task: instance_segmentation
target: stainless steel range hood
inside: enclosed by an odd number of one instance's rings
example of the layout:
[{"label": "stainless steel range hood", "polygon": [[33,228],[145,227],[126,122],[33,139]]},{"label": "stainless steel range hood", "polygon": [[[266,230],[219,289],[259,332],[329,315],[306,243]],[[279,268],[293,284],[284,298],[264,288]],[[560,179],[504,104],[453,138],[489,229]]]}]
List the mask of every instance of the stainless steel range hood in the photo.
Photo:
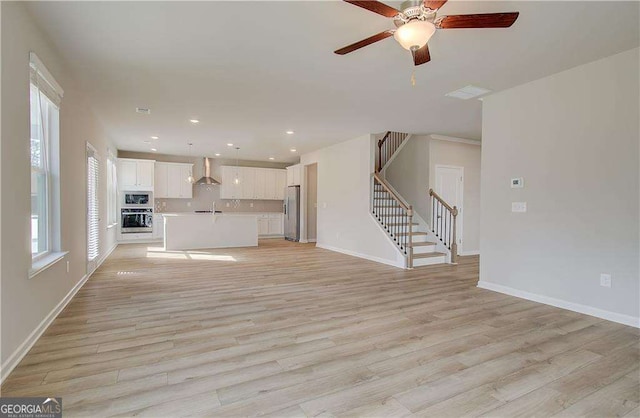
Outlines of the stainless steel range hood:
[{"label": "stainless steel range hood", "polygon": [[213,178],[211,174],[211,163],[209,158],[205,157],[204,160],[203,164],[204,168],[204,176],[198,180],[195,184],[198,185],[220,185],[221,183]]}]

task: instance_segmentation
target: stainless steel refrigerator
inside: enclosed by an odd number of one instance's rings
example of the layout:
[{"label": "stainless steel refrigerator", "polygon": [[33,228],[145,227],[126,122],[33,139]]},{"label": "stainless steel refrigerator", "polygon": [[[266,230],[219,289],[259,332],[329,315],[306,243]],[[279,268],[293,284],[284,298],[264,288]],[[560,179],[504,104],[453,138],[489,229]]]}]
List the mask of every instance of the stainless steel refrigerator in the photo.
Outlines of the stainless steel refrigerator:
[{"label": "stainless steel refrigerator", "polygon": [[300,186],[288,186],[285,191],[284,212],[284,231],[285,239],[291,241],[299,241],[300,237]]}]

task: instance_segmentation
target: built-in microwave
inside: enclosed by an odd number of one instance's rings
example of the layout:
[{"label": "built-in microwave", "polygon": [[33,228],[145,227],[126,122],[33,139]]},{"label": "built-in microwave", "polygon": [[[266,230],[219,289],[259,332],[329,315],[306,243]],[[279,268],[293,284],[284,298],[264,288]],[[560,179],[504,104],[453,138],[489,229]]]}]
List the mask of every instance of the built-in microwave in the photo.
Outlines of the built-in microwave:
[{"label": "built-in microwave", "polygon": [[123,192],[123,202],[122,207],[152,207],[153,203],[152,200],[152,196],[150,192]]}]

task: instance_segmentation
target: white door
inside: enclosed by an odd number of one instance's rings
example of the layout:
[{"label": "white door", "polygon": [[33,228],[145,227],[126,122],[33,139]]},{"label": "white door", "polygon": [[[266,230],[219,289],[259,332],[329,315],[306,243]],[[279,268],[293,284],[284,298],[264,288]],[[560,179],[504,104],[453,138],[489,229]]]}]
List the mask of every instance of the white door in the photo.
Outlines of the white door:
[{"label": "white door", "polygon": [[252,168],[244,168],[244,167],[240,169],[240,178],[241,194],[240,198],[247,199],[255,199],[255,182],[256,170]]},{"label": "white door", "polygon": [[[458,215],[456,219],[456,238],[458,246],[458,253],[462,253],[463,231],[463,199],[464,171],[463,167],[439,165],[436,165],[435,172],[435,192],[448,204],[453,207],[457,207],[458,211]],[[441,219],[441,221],[446,223],[446,219]],[[446,228],[451,227],[447,223]]]},{"label": "white door", "polygon": [[272,200],[277,198],[277,194],[276,191],[278,186],[277,181],[276,171],[271,169],[267,170],[264,170],[263,174],[264,178],[264,199]]},{"label": "white door", "polygon": [[278,170],[276,174],[276,191],[275,200],[284,200],[285,193],[285,189],[287,185],[287,170]]}]

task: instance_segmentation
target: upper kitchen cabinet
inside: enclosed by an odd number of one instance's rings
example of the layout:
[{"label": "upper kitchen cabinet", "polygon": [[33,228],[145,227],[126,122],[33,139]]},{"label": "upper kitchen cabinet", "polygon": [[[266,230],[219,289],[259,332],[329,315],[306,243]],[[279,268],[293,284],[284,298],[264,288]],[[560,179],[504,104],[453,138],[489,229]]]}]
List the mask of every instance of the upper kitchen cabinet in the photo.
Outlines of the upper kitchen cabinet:
[{"label": "upper kitchen cabinet", "polygon": [[154,187],[154,165],[155,161],[151,160],[119,159],[118,162],[119,169],[118,176],[120,190],[125,191],[153,191]]},{"label": "upper kitchen cabinet", "polygon": [[186,180],[192,172],[193,164],[176,163],[156,162],[155,167],[155,179],[154,198],[181,198],[190,199],[193,195],[193,185]]},{"label": "upper kitchen cabinet", "polygon": [[274,200],[284,200],[284,189],[286,185],[286,175],[285,170],[276,169],[247,167],[221,166],[222,176],[221,193],[220,195],[222,199]]},{"label": "upper kitchen cabinet", "polygon": [[292,166],[287,167],[287,186],[294,186],[301,185],[302,177],[302,164],[297,164]]}]

